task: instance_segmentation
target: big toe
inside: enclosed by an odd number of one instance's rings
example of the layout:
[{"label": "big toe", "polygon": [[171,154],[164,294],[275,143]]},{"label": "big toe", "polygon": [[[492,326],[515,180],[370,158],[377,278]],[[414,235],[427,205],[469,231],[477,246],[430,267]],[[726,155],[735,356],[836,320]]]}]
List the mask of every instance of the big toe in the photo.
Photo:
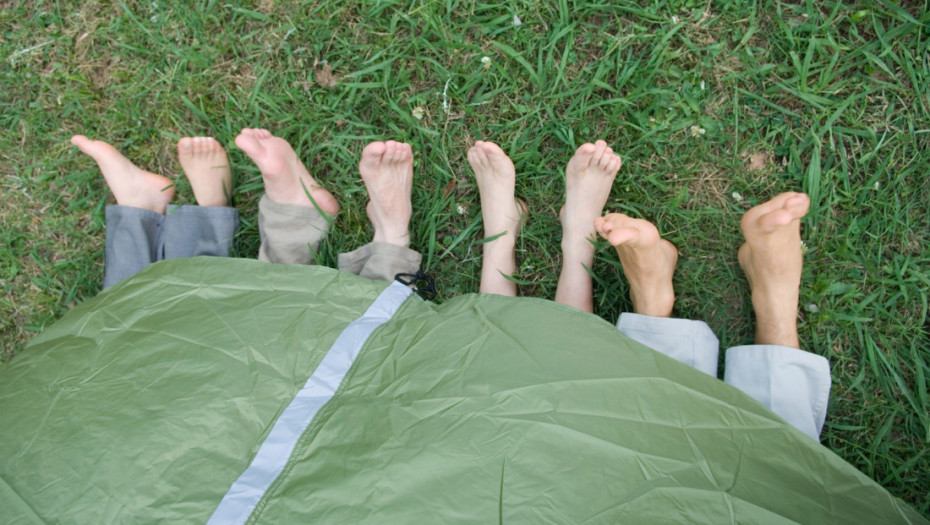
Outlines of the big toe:
[{"label": "big toe", "polygon": [[597,150],[597,145],[589,143],[585,143],[576,150],[575,156],[581,160],[590,161],[593,156]]},{"label": "big toe", "polygon": [[359,165],[359,169],[362,175],[367,175],[377,170],[381,163],[387,148],[385,142],[372,142],[365,146],[362,152],[362,157]]},{"label": "big toe", "polygon": [[235,142],[236,146],[238,147],[248,155],[253,158],[260,155],[264,152],[264,148],[258,135],[258,134],[250,132],[253,130],[244,130],[236,137]]},{"label": "big toe", "polygon": [[184,137],[178,141],[177,147],[179,155],[190,155],[193,151],[193,147],[194,141],[192,137]]},{"label": "big toe", "polygon": [[810,200],[809,196],[803,193],[792,193],[790,197],[786,200],[785,208],[791,215],[795,219],[803,217],[807,214],[810,204]]},{"label": "big toe", "polygon": [[89,139],[82,135],[76,135],[71,138],[71,143],[78,147],[84,153],[97,160],[119,154],[115,148],[106,142]]},{"label": "big toe", "polygon": [[809,198],[806,194],[794,192],[785,192],[760,205],[754,207],[745,213],[741,221],[741,228],[745,236],[770,233],[806,215],[810,203]]}]

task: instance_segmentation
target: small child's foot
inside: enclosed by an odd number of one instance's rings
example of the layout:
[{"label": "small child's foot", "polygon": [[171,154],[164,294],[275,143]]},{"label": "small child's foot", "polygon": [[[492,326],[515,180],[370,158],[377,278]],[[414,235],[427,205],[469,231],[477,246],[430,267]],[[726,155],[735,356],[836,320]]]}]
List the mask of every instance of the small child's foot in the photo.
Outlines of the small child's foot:
[{"label": "small child's foot", "polygon": [[92,157],[98,165],[118,205],[140,208],[163,214],[175,193],[172,181],[166,177],[140,169],[109,144],[102,141],[91,140],[81,135],[74,135],[70,141],[83,152]]},{"label": "small child's foot", "polygon": [[334,215],[339,211],[339,206],[332,194],[317,183],[297,156],[295,151],[286,140],[272,135],[269,131],[262,129],[244,129],[235,140],[236,145],[246,153],[256,164],[262,173],[266,196],[274,202],[315,208],[314,201],[325,214]]},{"label": "small child's foot", "polygon": [[232,180],[230,167],[224,148],[213,137],[184,137],[177,144],[179,161],[186,176],[190,182],[198,205],[203,206],[228,206],[231,194],[231,188]]},{"label": "small child's foot", "polygon": [[522,219],[526,214],[526,204],[515,198],[515,168],[512,162],[499,146],[491,142],[478,141],[467,151],[467,158],[474,172],[479,191],[485,239],[495,238],[483,243],[482,277],[479,291],[510,296],[516,296],[516,284],[505,277],[516,273],[515,252],[516,239],[520,232]]},{"label": "small child's foot", "polygon": [[808,196],[801,193],[787,192],[749,210],[742,218],[741,228],[746,241],[739,250],[739,262],[747,277],[752,291],[752,302],[756,317],[756,344],[773,344],[799,348],[797,329],[797,311],[803,259],[800,234],[800,219],[806,215],[810,202]]},{"label": "small child's foot", "polygon": [[644,220],[631,218],[623,214],[612,213],[595,220],[594,225],[597,232],[615,248],[618,254],[626,277],[630,285],[630,295],[635,313],[657,317],[671,317],[675,297],[672,279],[678,258],[678,252],[674,245],[668,241],[660,238],[657,228],[651,223]]},{"label": "small child's foot", "polygon": [[375,230],[373,241],[407,247],[410,241],[409,224],[412,213],[411,197],[413,174],[413,158],[412,149],[409,144],[392,141],[370,143],[364,148],[359,166],[359,172],[366,186],[370,200],[367,209],[368,216]]}]

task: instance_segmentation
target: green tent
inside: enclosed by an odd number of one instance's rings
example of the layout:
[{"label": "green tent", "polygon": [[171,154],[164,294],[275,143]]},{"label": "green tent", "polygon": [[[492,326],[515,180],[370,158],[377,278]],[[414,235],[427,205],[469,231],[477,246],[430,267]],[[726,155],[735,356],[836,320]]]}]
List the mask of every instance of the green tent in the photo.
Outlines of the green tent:
[{"label": "green tent", "polygon": [[464,295],[437,306],[422,300],[398,283],[376,282],[325,268],[274,265],[239,259],[200,258],[167,260],[85,302],[35,339],[24,352],[0,370],[0,522],[5,523],[605,523],[928,523],[920,515],[848,464],[734,388],[629,340],[604,320],[545,300]]}]

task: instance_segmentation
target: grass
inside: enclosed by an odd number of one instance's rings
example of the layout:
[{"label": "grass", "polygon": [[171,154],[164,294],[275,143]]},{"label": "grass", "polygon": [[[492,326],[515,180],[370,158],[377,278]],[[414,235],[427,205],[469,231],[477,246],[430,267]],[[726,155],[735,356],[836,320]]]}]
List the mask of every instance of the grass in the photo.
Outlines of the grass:
[{"label": "grass", "polygon": [[[803,233],[808,247],[799,320],[804,347],[831,359],[834,383],[824,444],[930,517],[930,405],[928,401],[930,244],[930,17],[927,1],[816,2],[655,0],[651,3],[516,0],[512,2],[433,1],[326,2],[28,1],[6,1],[0,16],[0,167],[3,201],[0,235],[0,325],[4,361],[14,357],[34,334],[99,289],[102,276],[104,184],[95,166],[66,143],[75,132],[110,141],[140,166],[173,177],[180,172],[172,148],[180,135],[212,135],[228,146],[237,181],[235,199],[243,219],[236,255],[254,258],[258,243],[256,211],[261,175],[231,143],[241,127],[266,127],[289,140],[344,207],[333,233],[322,248],[323,263],[333,266],[336,253],[368,241],[371,233],[364,217],[365,192],[355,170],[361,148],[370,140],[389,138],[411,142],[417,155],[413,246],[424,253],[424,268],[437,279],[441,300],[478,289],[481,226],[477,192],[463,153],[475,138],[497,141],[510,153],[518,171],[518,191],[533,213],[518,246],[522,294],[553,297],[560,260],[557,212],[563,197],[562,168],[576,147],[603,137],[626,159],[607,208],[653,220],[682,253],[676,277],[677,315],[707,320],[726,346],[752,341],[752,321],[747,287],[736,262],[739,217],[746,209],[784,190],[804,190],[813,200]],[[618,262],[607,246],[600,246],[594,268],[596,313],[610,320],[630,307]],[[179,202],[193,200],[182,179]]]}]

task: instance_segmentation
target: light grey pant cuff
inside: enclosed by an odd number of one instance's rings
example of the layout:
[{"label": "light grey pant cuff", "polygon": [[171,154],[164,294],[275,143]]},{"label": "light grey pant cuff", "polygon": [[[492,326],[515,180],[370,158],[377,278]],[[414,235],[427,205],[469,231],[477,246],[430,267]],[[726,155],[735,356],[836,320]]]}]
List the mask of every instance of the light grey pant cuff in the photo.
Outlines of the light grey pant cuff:
[{"label": "light grey pant cuff", "polygon": [[321,241],[330,228],[330,222],[314,207],[276,203],[263,194],[259,204],[259,228],[261,243],[258,257],[261,261],[284,264],[313,264]]},{"label": "light grey pant cuff", "polygon": [[748,394],[810,437],[818,441],[824,423],[831,386],[831,374],[828,360],[824,357],[794,348],[775,345],[746,345],[731,348],[727,351],[724,381]]},{"label": "light grey pant cuff", "polygon": [[[796,428],[818,441],[825,418],[831,383],[829,362],[821,356],[797,349],[774,345],[746,345],[731,348],[727,351],[724,381],[749,395]],[[705,322],[691,320],[654,317],[631,313],[622,313],[617,324],[618,328],[630,338],[674,359],[716,377],[720,343]]]},{"label": "light grey pant cuff", "polygon": [[108,205],[105,210],[106,230],[105,253],[105,264],[103,288],[107,288],[140,271],[149,264],[164,259],[163,229],[165,216],[155,212],[139,208],[116,205]]},{"label": "light grey pant cuff", "polygon": [[719,350],[719,341],[705,322],[684,319],[655,317],[632,313],[622,313],[617,323],[618,329],[630,338],[672,358],[717,378]]},{"label": "light grey pant cuff", "polygon": [[206,207],[187,205],[169,206],[164,221],[164,259],[200,256],[216,256],[227,257],[231,249],[234,235],[239,223],[238,212],[235,208],[225,206],[221,207]]},{"label": "light grey pant cuff", "polygon": [[420,253],[408,248],[380,242],[372,242],[348,253],[338,255],[338,266],[340,270],[346,271],[370,279],[392,281],[398,273],[409,273],[414,274],[419,270],[422,257]]}]

